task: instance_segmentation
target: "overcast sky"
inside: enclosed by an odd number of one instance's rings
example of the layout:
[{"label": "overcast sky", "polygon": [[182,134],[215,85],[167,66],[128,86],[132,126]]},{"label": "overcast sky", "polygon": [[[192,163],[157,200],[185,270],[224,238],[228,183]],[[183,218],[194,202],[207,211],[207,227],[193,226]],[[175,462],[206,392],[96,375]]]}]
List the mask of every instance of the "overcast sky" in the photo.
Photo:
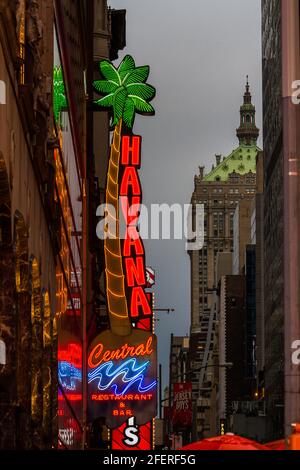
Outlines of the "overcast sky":
[{"label": "overcast sky", "polygon": [[[137,117],[134,132],[143,136],[141,181],[143,185],[144,202],[147,206],[152,203],[189,204],[194,185],[194,176],[198,171],[198,166],[204,164],[208,172],[215,161],[215,154],[227,155],[239,144],[234,132],[239,125],[239,110],[248,73],[253,99],[257,109],[257,124],[261,129],[261,25],[260,8],[261,0],[107,0],[112,8],[127,10],[127,48],[119,55],[132,54],[138,65],[149,64],[152,70],[148,82],[157,88],[157,96],[153,103],[156,110],[156,117]],[[157,308],[173,307],[177,310],[173,315],[160,314],[157,329],[159,344],[159,359],[163,364],[164,386],[168,381],[168,364],[170,341],[170,334],[181,335],[188,334],[190,323],[190,269],[184,241],[149,241],[145,243],[146,253],[146,263],[156,269],[156,286],[155,291]]]}]

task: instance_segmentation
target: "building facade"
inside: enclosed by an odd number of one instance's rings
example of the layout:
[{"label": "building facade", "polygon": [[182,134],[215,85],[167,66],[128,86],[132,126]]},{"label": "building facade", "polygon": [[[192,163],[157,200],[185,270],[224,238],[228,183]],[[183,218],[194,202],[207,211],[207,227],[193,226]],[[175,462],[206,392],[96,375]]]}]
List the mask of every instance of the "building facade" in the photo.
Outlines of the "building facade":
[{"label": "building facade", "polygon": [[57,411],[52,406],[53,402],[57,403],[57,378],[56,349],[57,333],[55,321],[56,299],[56,261],[61,245],[60,233],[61,221],[55,187],[52,99],[53,47],[53,31],[54,13],[51,1],[39,2],[34,1],[24,2],[0,1],[0,79],[5,85],[5,104],[0,104],[0,123],[1,131],[0,154],[1,176],[0,180],[1,208],[1,255],[0,284],[1,288],[0,331],[2,354],[0,377],[0,448],[51,448],[57,438]]},{"label": "building facade", "polygon": [[[286,437],[291,433],[291,424],[300,422],[300,370],[299,361],[292,360],[295,349],[295,344],[299,345],[300,331],[300,271],[299,256],[300,252],[299,243],[300,236],[299,213],[299,185],[300,131],[300,112],[299,89],[300,63],[300,4],[299,0],[286,1],[282,0],[282,67],[283,127],[284,191],[284,301],[285,327],[285,335],[284,339],[285,375],[284,387],[285,391],[285,414],[284,433]],[[297,84],[297,92],[294,91]]]},{"label": "building facade", "polygon": [[283,122],[281,97],[282,93],[281,23],[281,0],[262,1],[262,19],[263,31],[262,35],[263,51],[263,109],[265,181],[264,194],[265,203],[264,226],[264,235],[265,255],[264,259],[265,271],[265,282],[264,286],[265,300],[265,388],[268,424],[268,436],[270,440],[282,437],[283,433],[284,405],[284,360],[283,356],[284,344],[284,304],[283,293],[284,281],[283,246],[284,241],[283,224],[284,210],[283,187]]},{"label": "building facade", "polygon": [[0,195],[1,199],[0,244],[1,255],[0,278],[1,299],[0,312],[0,448],[13,449],[83,449],[87,441],[85,365],[88,334],[99,327],[100,278],[103,261],[101,247],[96,238],[96,210],[101,201],[100,186],[106,172],[109,137],[108,116],[105,112],[96,124],[101,143],[98,153],[94,153],[94,114],[92,105],[93,95],[94,64],[97,59],[115,57],[120,44],[124,44],[124,14],[110,11],[105,0],[95,2],[50,0],[28,0],[10,1],[2,0],[0,4],[0,123],[1,131],[0,154]]},{"label": "building facade", "polygon": [[[201,388],[205,389],[205,394],[210,393],[210,381],[205,387],[205,368],[210,359],[213,348],[214,332],[216,317],[216,298],[215,271],[217,252],[233,252],[234,214],[239,200],[252,201],[256,191],[256,158],[260,150],[257,145],[257,141],[259,134],[255,121],[255,108],[253,104],[248,80],[243,103],[240,110],[240,126],[237,130],[237,136],[239,140],[239,146],[227,157],[216,156],[216,164],[208,174],[204,175],[204,167],[200,167],[200,173],[195,178],[195,187],[192,197],[192,205],[203,204],[205,216],[204,225],[204,246],[202,250],[189,252],[191,263],[191,327],[190,350],[190,370],[202,368],[199,372],[195,372],[193,379],[194,400],[201,399]],[[197,426],[196,436],[200,438],[204,431],[201,424],[202,418],[199,418]],[[199,403],[199,412],[203,417],[203,405]],[[210,404],[208,399],[204,408],[209,408]],[[210,432],[206,425],[205,432]]]},{"label": "building facade", "polygon": [[274,439],[290,435],[291,423],[299,421],[299,392],[300,376],[299,367],[292,362],[292,345],[300,336],[299,293],[299,224],[298,219],[299,209],[298,205],[299,195],[299,105],[293,98],[295,81],[299,79],[300,68],[299,61],[299,0],[263,0],[262,5],[263,86],[264,151],[265,149],[264,168],[265,177],[264,186],[264,235],[265,257],[264,291],[265,339],[265,395],[267,408],[268,430],[268,439]]}]

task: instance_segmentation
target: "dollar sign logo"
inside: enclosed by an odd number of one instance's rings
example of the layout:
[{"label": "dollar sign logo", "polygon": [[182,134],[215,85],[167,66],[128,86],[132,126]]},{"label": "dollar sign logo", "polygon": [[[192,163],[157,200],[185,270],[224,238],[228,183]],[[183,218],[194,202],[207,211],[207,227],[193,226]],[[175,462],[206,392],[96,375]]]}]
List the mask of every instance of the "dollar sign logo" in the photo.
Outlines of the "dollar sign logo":
[{"label": "dollar sign logo", "polygon": [[123,442],[129,447],[133,447],[138,445],[140,441],[140,439],[138,433],[138,426],[135,425],[135,418],[133,418],[135,417],[129,418],[127,425],[124,432],[125,438]]}]

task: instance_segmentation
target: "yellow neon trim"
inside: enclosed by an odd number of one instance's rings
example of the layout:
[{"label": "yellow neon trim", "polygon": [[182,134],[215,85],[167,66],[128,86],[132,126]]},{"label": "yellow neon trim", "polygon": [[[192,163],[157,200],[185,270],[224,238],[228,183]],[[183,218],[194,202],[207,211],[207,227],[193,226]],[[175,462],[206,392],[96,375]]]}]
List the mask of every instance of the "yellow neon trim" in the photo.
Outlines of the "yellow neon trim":
[{"label": "yellow neon trim", "polygon": [[106,213],[107,211],[106,217],[109,217],[114,220],[118,222],[119,220],[119,218],[117,218],[114,216],[107,210]]},{"label": "yellow neon trim", "polygon": [[118,235],[117,234],[113,234],[109,231],[107,227],[106,228],[105,233],[109,234],[110,236],[109,238],[114,240],[118,239]]},{"label": "yellow neon trim", "polygon": [[118,298],[124,298],[125,294],[125,292],[122,294],[116,294],[107,287],[107,290],[113,297]]},{"label": "yellow neon trim", "polygon": [[107,269],[106,268],[106,273],[111,276],[113,277],[122,278],[124,279],[125,277],[126,276],[122,275],[115,274],[111,272]]},{"label": "yellow neon trim", "polygon": [[118,169],[118,165],[116,165],[111,159],[111,162],[110,162],[114,167]]},{"label": "yellow neon trim", "polygon": [[115,141],[114,143],[113,141],[112,148],[115,153],[119,153],[118,149],[116,147]]},{"label": "yellow neon trim", "polygon": [[113,199],[117,201],[118,199],[118,198],[114,196],[110,193],[108,189],[107,190],[107,194]]},{"label": "yellow neon trim", "polygon": [[108,178],[114,183],[112,184],[117,185],[118,184],[118,180],[114,180],[111,175],[110,173],[108,176]]},{"label": "yellow neon trim", "polygon": [[109,306],[109,310],[110,314],[118,318],[125,319],[123,318],[128,318],[128,314],[122,315],[119,314],[112,311],[110,307],[110,303],[108,300]]},{"label": "yellow neon trim", "polygon": [[105,246],[104,249],[115,258],[122,259],[122,256],[116,254],[112,252]]}]

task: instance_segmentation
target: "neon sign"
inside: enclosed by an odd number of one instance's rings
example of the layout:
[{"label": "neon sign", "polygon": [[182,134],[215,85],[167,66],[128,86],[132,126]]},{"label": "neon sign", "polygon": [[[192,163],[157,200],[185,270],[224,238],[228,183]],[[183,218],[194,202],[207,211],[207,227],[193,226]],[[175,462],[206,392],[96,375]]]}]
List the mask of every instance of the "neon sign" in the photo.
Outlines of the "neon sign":
[{"label": "neon sign", "polygon": [[[156,411],[156,391],[157,387],[156,364],[156,337],[140,330],[136,330],[128,337],[115,336],[111,331],[106,331],[93,341],[89,349],[88,358],[88,401],[90,418],[107,416],[106,424],[113,429],[123,424],[126,417],[134,416],[138,425],[146,424]],[[116,347],[112,348],[113,343]],[[145,410],[145,402],[147,405]]]},{"label": "neon sign", "polygon": [[[152,389],[156,386],[156,380],[146,386],[143,385],[146,372],[149,367],[150,363],[149,361],[139,364],[137,363],[136,359],[130,359],[119,366],[115,367],[113,361],[108,362],[96,368],[89,376],[89,383],[95,380],[98,380],[98,390],[103,391],[107,390],[111,387],[117,396],[122,396],[132,389],[134,384],[139,388],[137,389],[138,393],[144,393]],[[121,377],[122,386],[118,386],[117,382]]]},{"label": "neon sign", "polygon": [[130,357],[150,355],[153,353],[152,343],[154,338],[150,337],[146,344],[140,344],[137,346],[129,346],[127,343],[118,349],[112,350],[108,350],[103,354],[104,345],[99,342],[91,352],[88,359],[88,365],[93,368],[99,366],[102,362],[106,361],[110,361],[112,359],[126,359],[129,355]]},{"label": "neon sign", "polygon": [[[114,129],[110,152],[106,186],[106,235],[104,245],[107,303],[110,326],[110,330],[101,334],[91,343],[88,353],[88,406],[90,420],[105,416],[107,425],[118,434],[123,424],[122,432],[137,435],[137,442],[142,441],[144,431],[151,434],[152,425],[151,420],[156,414],[157,365],[156,348],[156,338],[152,333],[152,306],[151,295],[145,290],[147,287],[144,246],[139,233],[138,224],[140,207],[142,202],[142,188],[138,171],[141,165],[141,154],[142,138],[132,133],[136,113],[146,115],[154,115],[154,109],[150,103],[156,93],[154,88],[146,83],[150,71],[149,66],[136,67],[133,57],[127,55],[117,69],[111,62],[104,60],[100,62],[100,72],[102,79],[94,82],[95,91],[103,96],[95,103],[104,108],[112,108],[112,125]],[[125,226],[125,237],[121,240],[120,232],[121,218]],[[115,234],[110,233],[110,226],[116,226]],[[124,438],[124,446],[130,439]],[[150,450],[150,439],[146,438],[148,445]],[[129,418],[127,426],[123,423]]]},{"label": "neon sign", "polygon": [[140,207],[142,200],[142,194],[138,171],[141,165],[141,144],[142,140],[140,136],[132,135],[123,135],[121,149],[121,173],[120,196],[122,211],[126,227],[125,237],[122,251],[125,274],[127,294],[130,316],[133,321],[134,319],[152,316],[152,309],[145,291],[147,285],[146,278],[145,255],[144,247],[137,228]]},{"label": "neon sign", "polygon": [[[68,396],[71,396],[73,401],[75,396],[79,397],[79,390],[81,393],[82,379],[82,346],[78,343],[72,342],[68,342],[65,347],[63,345],[59,345],[58,354],[58,379],[60,384]],[[76,392],[76,395],[70,394],[70,392]]]}]

